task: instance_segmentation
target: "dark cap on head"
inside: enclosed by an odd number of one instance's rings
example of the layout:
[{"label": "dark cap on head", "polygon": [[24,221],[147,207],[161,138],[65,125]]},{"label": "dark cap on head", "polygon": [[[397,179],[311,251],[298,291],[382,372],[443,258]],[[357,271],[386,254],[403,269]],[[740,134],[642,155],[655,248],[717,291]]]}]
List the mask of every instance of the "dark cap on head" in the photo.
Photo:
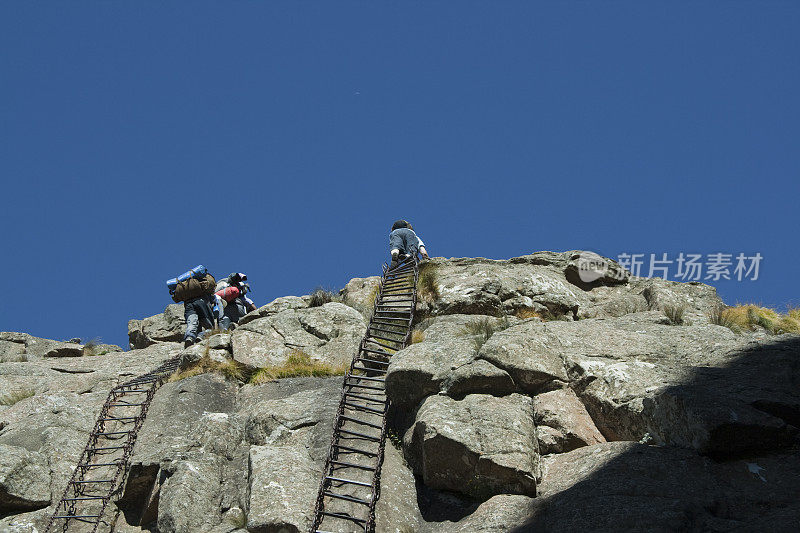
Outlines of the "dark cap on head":
[{"label": "dark cap on head", "polygon": [[392,227],[392,231],[402,228],[411,228],[410,224],[406,221],[401,219],[402,220],[398,220],[394,223]]}]

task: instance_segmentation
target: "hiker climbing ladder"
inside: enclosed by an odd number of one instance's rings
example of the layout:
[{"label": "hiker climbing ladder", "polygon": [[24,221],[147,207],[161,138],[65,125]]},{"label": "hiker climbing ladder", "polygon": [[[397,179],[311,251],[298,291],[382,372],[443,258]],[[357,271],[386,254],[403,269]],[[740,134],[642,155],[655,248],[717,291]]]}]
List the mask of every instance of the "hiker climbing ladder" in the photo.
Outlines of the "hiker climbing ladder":
[{"label": "hiker climbing ladder", "polygon": [[333,434],[316,503],[311,533],[334,533],[354,531],[372,533],[375,527],[375,507],[380,491],[380,478],[386,435],[386,413],[388,405],[385,389],[385,378],[392,354],[408,345],[415,310],[418,269],[416,259],[408,258],[390,270],[385,267],[367,331],[345,377],[338,410],[334,421]]},{"label": "hiker climbing ladder", "polygon": [[49,521],[46,532],[70,530],[96,532],[101,522],[110,527],[113,521],[103,519],[109,502],[124,481],[127,473],[134,444],[156,390],[180,365],[180,355],[168,360],[154,370],[113,388],[101,410],[84,450],[61,499]]}]

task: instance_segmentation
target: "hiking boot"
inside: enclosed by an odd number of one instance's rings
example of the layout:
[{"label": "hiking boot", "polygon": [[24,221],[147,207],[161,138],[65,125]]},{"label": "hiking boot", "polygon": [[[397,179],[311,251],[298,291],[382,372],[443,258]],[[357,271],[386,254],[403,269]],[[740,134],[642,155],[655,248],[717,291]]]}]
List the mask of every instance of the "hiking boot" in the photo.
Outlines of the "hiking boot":
[{"label": "hiking boot", "polygon": [[184,342],[184,348],[187,348],[193,345],[196,341],[195,339],[191,338],[186,338]]}]

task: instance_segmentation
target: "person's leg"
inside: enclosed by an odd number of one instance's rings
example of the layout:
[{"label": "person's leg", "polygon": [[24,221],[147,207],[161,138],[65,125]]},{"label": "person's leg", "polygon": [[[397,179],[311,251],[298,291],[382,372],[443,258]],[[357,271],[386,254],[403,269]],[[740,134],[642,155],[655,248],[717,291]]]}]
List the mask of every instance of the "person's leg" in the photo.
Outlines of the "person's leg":
[{"label": "person's leg", "polygon": [[196,310],[192,302],[184,302],[185,309],[186,331],[184,337],[184,343],[186,347],[192,344],[196,341],[199,326],[199,318]]},{"label": "person's leg", "polygon": [[402,246],[400,252],[400,261],[411,255],[416,256],[418,241],[414,232],[406,228],[398,230],[402,241]]},{"label": "person's leg", "polygon": [[402,249],[404,249],[402,231],[399,229],[391,232],[390,235],[390,250],[391,258],[390,269],[395,267],[397,263],[399,255]]}]

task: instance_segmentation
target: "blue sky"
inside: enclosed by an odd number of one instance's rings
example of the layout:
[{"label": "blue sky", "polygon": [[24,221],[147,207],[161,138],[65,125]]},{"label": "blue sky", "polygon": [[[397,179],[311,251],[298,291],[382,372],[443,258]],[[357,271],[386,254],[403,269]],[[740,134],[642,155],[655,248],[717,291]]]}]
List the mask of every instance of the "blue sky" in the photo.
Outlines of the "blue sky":
[{"label": "blue sky", "polygon": [[614,258],[621,253],[762,254],[759,280],[714,283],[728,303],[754,301],[781,308],[800,304],[794,267],[800,262],[796,236],[800,131],[799,4],[795,2],[170,2],[87,2],[12,2],[0,4],[0,168],[3,178],[3,258],[0,269],[8,295],[0,311],[0,330],[22,331],[49,338],[94,337],[125,346],[127,320],[157,314],[170,301],[163,281],[201,262],[217,273],[248,272],[258,305],[282,295],[307,293],[317,285],[340,288],[352,277],[376,274],[385,258],[388,228],[397,217],[411,220],[435,256],[508,258],[539,250],[590,249]]}]

